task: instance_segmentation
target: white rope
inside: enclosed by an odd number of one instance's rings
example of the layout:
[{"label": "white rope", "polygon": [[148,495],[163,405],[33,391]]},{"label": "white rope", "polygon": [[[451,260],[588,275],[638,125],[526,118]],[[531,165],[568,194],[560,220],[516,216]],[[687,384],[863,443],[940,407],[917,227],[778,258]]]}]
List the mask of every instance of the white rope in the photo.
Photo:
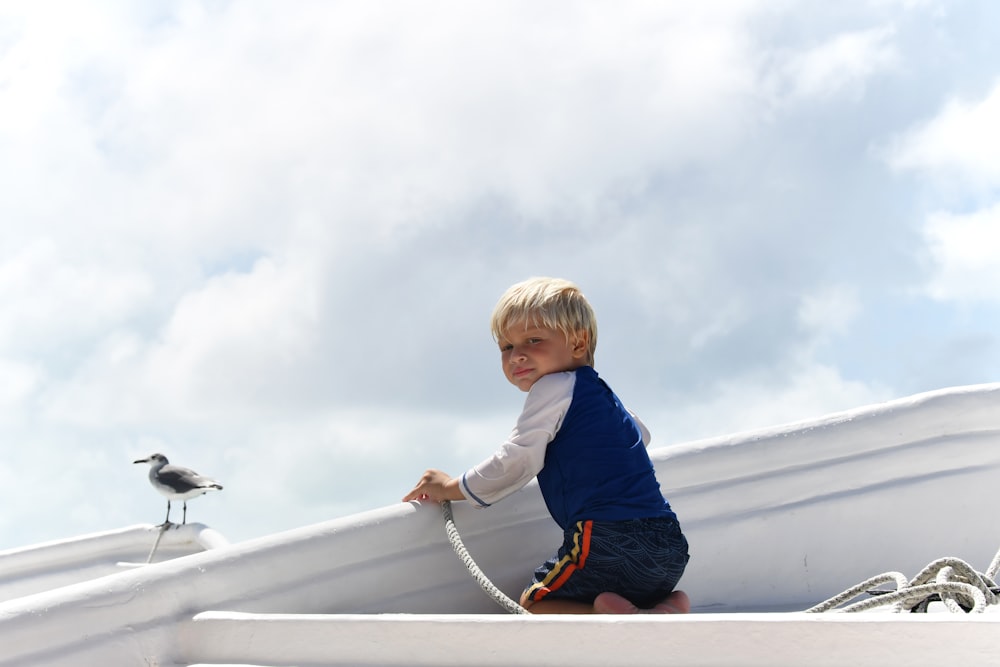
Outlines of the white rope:
[{"label": "white rope", "polygon": [[516,614],[526,614],[531,613],[506,595],[488,579],[465,548],[453,519],[450,501],[445,500],[441,505],[445,520],[445,526],[447,534],[454,550],[482,589],[507,611]]},{"label": "white rope", "polygon": [[151,550],[148,555],[146,563],[150,564],[159,545],[164,533],[171,525],[166,522],[160,526],[159,525],[160,530],[158,534]]},{"label": "white rope", "polygon": [[[999,550],[985,573],[979,573],[963,560],[951,557],[935,560],[909,581],[900,572],[888,572],[866,580],[805,611],[811,613],[833,610],[844,612],[858,612],[891,605],[894,612],[926,612],[929,602],[940,600],[952,613],[983,613],[988,606],[1000,603],[994,579],[1000,569],[1000,552]],[[874,596],[837,609],[837,608],[867,591]],[[891,591],[872,590],[875,586],[894,582],[897,590]]]}]

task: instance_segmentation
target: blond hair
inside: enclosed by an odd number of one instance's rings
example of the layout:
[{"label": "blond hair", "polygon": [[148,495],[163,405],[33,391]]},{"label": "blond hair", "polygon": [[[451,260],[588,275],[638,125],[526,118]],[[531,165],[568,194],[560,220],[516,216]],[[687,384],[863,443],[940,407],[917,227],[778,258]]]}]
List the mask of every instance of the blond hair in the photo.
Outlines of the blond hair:
[{"label": "blond hair", "polygon": [[558,330],[564,333],[568,339],[573,339],[580,329],[588,331],[588,363],[593,366],[597,339],[597,325],[595,313],[584,295],[576,285],[566,280],[546,277],[534,277],[511,286],[501,297],[494,309],[491,319],[491,331],[495,340],[500,341],[512,325],[523,323],[524,327],[537,326]]}]

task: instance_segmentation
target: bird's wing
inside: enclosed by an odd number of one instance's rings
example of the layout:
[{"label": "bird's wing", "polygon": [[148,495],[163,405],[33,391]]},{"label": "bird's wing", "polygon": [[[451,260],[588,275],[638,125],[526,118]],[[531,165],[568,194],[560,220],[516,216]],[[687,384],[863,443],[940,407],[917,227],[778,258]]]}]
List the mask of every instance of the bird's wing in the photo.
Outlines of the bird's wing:
[{"label": "bird's wing", "polygon": [[196,473],[189,469],[177,466],[167,465],[160,469],[158,476],[160,481],[171,486],[180,493],[199,488],[205,488],[217,486],[217,483]]}]

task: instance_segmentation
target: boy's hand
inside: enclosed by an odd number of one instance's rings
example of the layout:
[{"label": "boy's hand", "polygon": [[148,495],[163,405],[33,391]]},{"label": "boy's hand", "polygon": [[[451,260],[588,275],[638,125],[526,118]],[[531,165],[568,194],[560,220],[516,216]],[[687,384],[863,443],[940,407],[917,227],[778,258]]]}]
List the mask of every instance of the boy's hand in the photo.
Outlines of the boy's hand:
[{"label": "boy's hand", "polygon": [[461,500],[465,499],[458,485],[458,480],[451,477],[442,471],[432,469],[425,472],[415,487],[403,498],[403,502],[414,500],[429,500],[440,503],[445,500]]}]

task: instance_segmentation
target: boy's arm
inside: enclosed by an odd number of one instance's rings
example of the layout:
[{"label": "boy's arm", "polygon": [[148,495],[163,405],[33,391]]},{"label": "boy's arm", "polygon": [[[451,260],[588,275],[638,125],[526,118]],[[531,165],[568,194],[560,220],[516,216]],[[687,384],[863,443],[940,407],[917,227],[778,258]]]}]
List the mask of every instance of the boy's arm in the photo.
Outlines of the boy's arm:
[{"label": "boy's arm", "polygon": [[572,400],[575,374],[566,372],[546,375],[541,378],[531,387],[522,412],[511,435],[495,454],[462,475],[460,492],[477,507],[486,507],[521,488],[537,475],[543,466],[547,445],[552,440],[559,428]]},{"label": "boy's arm", "polygon": [[465,499],[459,487],[459,480],[451,477],[442,471],[432,469],[426,471],[414,488],[403,498],[403,502],[414,500],[430,500],[434,502],[441,502],[445,500],[461,500]]}]

